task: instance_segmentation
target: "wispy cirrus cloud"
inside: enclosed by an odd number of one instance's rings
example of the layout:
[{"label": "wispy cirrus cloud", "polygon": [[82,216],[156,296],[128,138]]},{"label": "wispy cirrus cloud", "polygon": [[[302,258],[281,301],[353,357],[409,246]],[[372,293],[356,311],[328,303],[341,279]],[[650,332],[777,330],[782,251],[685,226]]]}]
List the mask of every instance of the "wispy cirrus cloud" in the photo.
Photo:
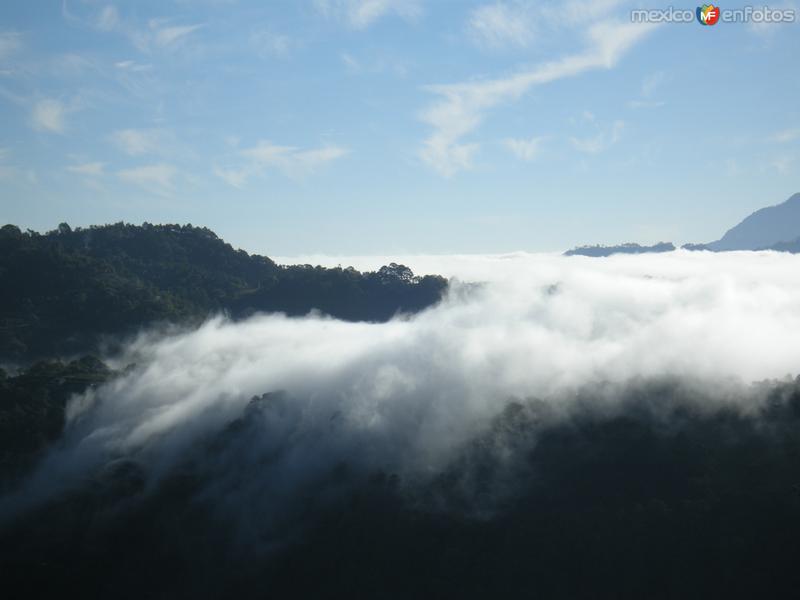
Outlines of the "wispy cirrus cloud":
[{"label": "wispy cirrus cloud", "polygon": [[611,127],[606,130],[602,130],[592,136],[579,138],[571,137],[570,141],[574,148],[581,152],[588,154],[597,154],[605,150],[618,142],[620,138],[625,125],[624,121],[616,120]]},{"label": "wispy cirrus cloud", "polygon": [[42,99],[35,102],[32,109],[30,118],[32,126],[39,131],[63,134],[65,130],[65,116],[67,112],[67,108],[61,101],[54,99]]},{"label": "wispy cirrus cloud", "polygon": [[86,18],[70,12],[65,3],[62,10],[65,19],[75,22],[82,22],[100,31],[119,33],[127,37],[136,48],[143,52],[148,53],[158,49],[167,49],[178,46],[191,34],[205,25],[197,23],[185,24],[175,23],[173,19],[165,18],[152,18],[144,25],[134,19],[123,17],[115,5],[106,5]]},{"label": "wispy cirrus cloud", "polygon": [[107,190],[103,184],[106,174],[106,163],[96,161],[94,162],[86,162],[70,165],[65,168],[66,172],[81,178],[84,185],[99,192],[106,192]]},{"label": "wispy cirrus cloud", "polygon": [[629,101],[628,106],[635,109],[646,108],[657,108],[663,106],[664,102],[655,98],[656,91],[662,87],[667,78],[666,74],[660,71],[646,76],[642,82],[639,98]]},{"label": "wispy cirrus cloud", "polygon": [[12,31],[0,31],[0,61],[8,58],[17,52],[21,48],[22,42],[22,37],[20,33]]},{"label": "wispy cirrus cloud", "polygon": [[527,162],[531,162],[535,160],[540,156],[545,137],[534,137],[527,139],[522,139],[508,138],[503,141],[503,145],[515,155],[519,159]]},{"label": "wispy cirrus cloud", "polygon": [[451,177],[459,171],[471,168],[473,156],[479,147],[478,142],[464,142],[463,138],[479,127],[486,113],[499,104],[516,101],[532,88],[565,78],[576,76],[590,70],[611,69],[634,46],[652,32],[654,25],[605,21],[591,26],[587,32],[588,48],[582,52],[542,64],[508,77],[481,81],[429,86],[425,89],[441,98],[421,113],[420,119],[431,126],[433,131],[424,141],[418,155],[422,160],[445,177]]},{"label": "wispy cirrus cloud", "polygon": [[241,150],[238,154],[246,160],[243,166],[228,168],[215,167],[214,173],[231,185],[241,189],[251,177],[259,175],[270,169],[278,170],[286,176],[294,179],[298,179],[310,175],[326,164],[345,156],[349,151],[345,148],[333,145],[328,145],[311,149],[302,149],[292,146],[283,146],[274,144],[270,141],[262,140],[252,147]]},{"label": "wispy cirrus cloud", "polygon": [[90,162],[86,163],[78,164],[65,167],[68,172],[80,175],[96,177],[104,175],[105,171],[105,163],[101,162]]},{"label": "wispy cirrus cloud", "polygon": [[171,144],[172,140],[171,134],[163,129],[154,128],[152,129],[129,129],[117,130],[111,134],[111,140],[114,145],[123,152],[131,156],[138,156],[148,154],[154,154],[163,153],[167,145]]},{"label": "wispy cirrus cloud", "polygon": [[113,5],[105,5],[95,17],[94,22],[95,27],[103,31],[112,31],[120,25],[120,17],[117,8]]},{"label": "wispy cirrus cloud", "polygon": [[628,2],[628,0],[569,0],[556,3],[543,3],[537,0],[494,0],[496,1],[477,6],[469,12],[465,29],[470,40],[477,46],[494,50],[504,48],[524,48],[541,39],[545,39],[552,35],[563,37],[565,30],[582,26],[606,18],[617,9]]},{"label": "wispy cirrus cloud", "polygon": [[534,24],[532,12],[524,5],[517,3],[496,2],[474,8],[470,13],[467,25],[467,30],[470,37],[477,45],[493,48],[500,48],[508,46],[525,47],[529,45],[534,36]]},{"label": "wispy cirrus cloud", "polygon": [[783,130],[782,130],[775,133],[769,137],[769,141],[777,143],[789,143],[800,139],[800,128],[788,128]]},{"label": "wispy cirrus cloud", "polygon": [[35,171],[31,168],[25,169],[15,165],[6,162],[11,156],[11,152],[8,148],[0,147],[0,181],[7,182],[20,183],[32,185],[37,183],[37,176]]},{"label": "wispy cirrus cloud", "polygon": [[394,15],[407,20],[417,19],[422,13],[422,8],[419,0],[315,0],[315,5],[319,13],[329,18],[334,18],[345,22],[349,27],[359,30],[366,29],[384,17]]},{"label": "wispy cirrus cloud", "polygon": [[263,58],[283,58],[288,56],[292,50],[300,46],[299,41],[295,38],[286,34],[276,32],[268,28],[260,28],[252,33],[249,37],[250,46],[258,57]]},{"label": "wispy cirrus cloud", "polygon": [[654,94],[662,85],[666,80],[666,75],[660,71],[648,75],[644,79],[642,83],[641,95],[645,98],[652,98]]},{"label": "wispy cirrus cloud", "polygon": [[193,32],[204,26],[199,24],[170,26],[166,25],[160,20],[152,20],[149,25],[151,33],[149,39],[158,47],[165,47],[174,45]]},{"label": "wispy cirrus cloud", "polygon": [[789,154],[782,155],[773,157],[769,162],[768,167],[783,175],[796,172],[795,168],[796,160],[796,156]]},{"label": "wispy cirrus cloud", "polygon": [[131,60],[125,60],[114,63],[114,66],[121,71],[125,71],[137,73],[148,71],[152,70],[152,64],[147,64],[139,63],[135,61]]},{"label": "wispy cirrus cloud", "polygon": [[569,0],[541,5],[538,2],[540,19],[548,24],[548,26],[558,28],[571,27],[593,22],[604,18],[617,9],[627,4],[631,4],[630,0]]},{"label": "wispy cirrus cloud", "polygon": [[136,185],[152,193],[160,195],[170,195],[174,190],[174,180],[178,173],[177,169],[173,166],[165,163],[161,163],[125,169],[117,171],[116,175],[123,182]]},{"label": "wispy cirrus cloud", "polygon": [[0,181],[13,182],[36,185],[38,179],[36,172],[32,169],[23,169],[17,166],[0,164]]},{"label": "wispy cirrus cloud", "polygon": [[665,102],[658,100],[634,99],[629,102],[628,105],[631,108],[635,109],[658,108],[664,106]]}]

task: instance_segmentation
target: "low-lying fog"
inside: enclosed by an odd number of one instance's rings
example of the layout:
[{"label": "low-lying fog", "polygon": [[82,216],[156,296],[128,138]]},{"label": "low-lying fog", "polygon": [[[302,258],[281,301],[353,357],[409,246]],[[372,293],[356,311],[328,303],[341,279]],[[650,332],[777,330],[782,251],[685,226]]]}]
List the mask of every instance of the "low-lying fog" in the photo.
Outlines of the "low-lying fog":
[{"label": "low-lying fog", "polygon": [[[747,411],[758,396],[745,391],[751,382],[797,374],[800,369],[800,256],[772,253],[674,253],[593,259],[519,253],[499,256],[427,256],[393,257],[419,274],[436,273],[455,278],[449,295],[441,304],[415,316],[400,316],[386,324],[344,323],[319,315],[297,318],[263,314],[235,324],[219,317],[194,331],[168,334],[145,332],[112,362],[118,369],[136,363],[127,374],[71,402],[66,435],[20,494],[3,502],[10,511],[71,486],[100,467],[120,458],[135,460],[154,482],[243,415],[252,397],[281,391],[248,409],[257,428],[240,433],[237,449],[204,454],[217,475],[205,494],[223,494],[229,503],[245,495],[247,507],[278,519],[298,489],[308,486],[343,461],[358,471],[387,470],[411,481],[437,473],[458,449],[514,400],[536,399],[550,404],[555,415],[568,414],[580,389],[597,384],[623,385],[634,379],[671,377],[714,392],[698,394],[703,403],[733,403]],[[368,269],[389,262],[385,258],[319,258],[298,260]],[[615,395],[598,395],[598,410],[614,410]]]}]

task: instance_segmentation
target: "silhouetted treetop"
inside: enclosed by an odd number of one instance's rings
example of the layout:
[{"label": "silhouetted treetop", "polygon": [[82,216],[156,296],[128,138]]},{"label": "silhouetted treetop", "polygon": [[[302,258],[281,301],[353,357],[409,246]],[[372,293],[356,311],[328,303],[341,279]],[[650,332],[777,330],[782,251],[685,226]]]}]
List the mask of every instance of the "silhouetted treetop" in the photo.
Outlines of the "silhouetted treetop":
[{"label": "silhouetted treetop", "polygon": [[140,226],[122,223],[74,229],[65,223],[44,235],[9,224],[0,228],[0,286],[5,292],[0,299],[0,358],[19,360],[60,353],[93,351],[101,335],[128,334],[155,322],[198,322],[215,312],[224,312],[235,318],[261,311],[280,311],[296,317],[315,309],[335,317],[355,321],[386,321],[399,312],[416,312],[438,302],[447,285],[446,279],[434,276],[416,277],[408,267],[392,263],[376,272],[362,273],[352,268],[327,268],[310,266],[280,266],[268,258],[233,248],[208,228],[185,225],[144,223]]}]

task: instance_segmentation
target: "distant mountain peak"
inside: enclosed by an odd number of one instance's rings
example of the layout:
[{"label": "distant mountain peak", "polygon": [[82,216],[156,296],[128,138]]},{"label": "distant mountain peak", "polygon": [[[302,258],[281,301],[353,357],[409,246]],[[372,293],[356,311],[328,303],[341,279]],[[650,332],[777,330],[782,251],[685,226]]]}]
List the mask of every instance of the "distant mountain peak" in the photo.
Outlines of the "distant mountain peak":
[{"label": "distant mountain peak", "polygon": [[795,193],[782,203],[760,209],[754,212],[728,231],[719,240],[701,246],[710,250],[718,251],[741,250],[757,250],[771,247],[779,243],[792,241],[800,237],[800,193]]}]

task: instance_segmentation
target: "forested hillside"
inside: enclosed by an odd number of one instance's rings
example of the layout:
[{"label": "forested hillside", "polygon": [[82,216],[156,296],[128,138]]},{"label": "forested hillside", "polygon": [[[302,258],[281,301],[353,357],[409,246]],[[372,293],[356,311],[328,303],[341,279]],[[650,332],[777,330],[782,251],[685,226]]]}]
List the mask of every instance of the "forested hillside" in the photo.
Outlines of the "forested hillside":
[{"label": "forested hillside", "polygon": [[[795,463],[799,452],[800,382],[775,382],[751,388],[752,399],[767,398],[761,409],[748,415],[732,408],[697,412],[697,391],[676,380],[638,381],[614,391],[623,402],[615,412],[590,408],[603,396],[599,389],[582,389],[586,408],[565,421],[553,417],[551,406],[531,399],[512,403],[465,444],[441,473],[420,481],[386,470],[363,471],[356,455],[325,468],[292,498],[292,506],[275,519],[273,499],[286,485],[283,479],[269,483],[263,496],[254,491],[277,464],[314,443],[295,413],[296,401],[278,392],[253,398],[240,415],[185,451],[177,465],[153,478],[141,456],[121,456],[101,466],[74,488],[0,529],[0,570],[8,574],[4,586],[40,597],[63,594],[86,598],[337,597],[342,590],[354,598],[464,598],[515,597],[519,589],[534,590],[536,598],[754,598],[767,588],[773,597],[791,597],[800,583],[794,561],[800,546],[800,494]],[[82,376],[78,364],[39,368]],[[28,447],[17,447],[11,457],[26,459]],[[337,419],[321,424],[315,435],[337,425]],[[718,392],[710,388],[700,399],[711,400]],[[20,380],[7,382],[8,389],[27,384]]]},{"label": "forested hillside", "polygon": [[446,287],[446,280],[436,276],[416,277],[406,266],[391,264],[376,272],[362,273],[350,268],[325,268],[308,265],[280,266],[268,258],[236,250],[208,229],[189,225],[116,224],[74,230],[64,223],[49,233],[23,232],[15,225],[6,225],[0,231],[0,360],[17,361],[57,354],[93,351],[104,337],[133,333],[145,326],[159,322],[196,323],[216,312],[225,312],[236,318],[258,311],[278,311],[300,316],[314,309],[344,320],[385,321],[398,312],[416,312],[438,301]]},{"label": "forested hillside", "polygon": [[0,493],[5,493],[35,462],[46,447],[60,437],[64,427],[67,402],[73,394],[81,394],[91,387],[107,381],[116,374],[96,357],[86,356],[68,363],[58,361],[45,361],[39,362],[15,374],[9,374],[0,368]]}]

